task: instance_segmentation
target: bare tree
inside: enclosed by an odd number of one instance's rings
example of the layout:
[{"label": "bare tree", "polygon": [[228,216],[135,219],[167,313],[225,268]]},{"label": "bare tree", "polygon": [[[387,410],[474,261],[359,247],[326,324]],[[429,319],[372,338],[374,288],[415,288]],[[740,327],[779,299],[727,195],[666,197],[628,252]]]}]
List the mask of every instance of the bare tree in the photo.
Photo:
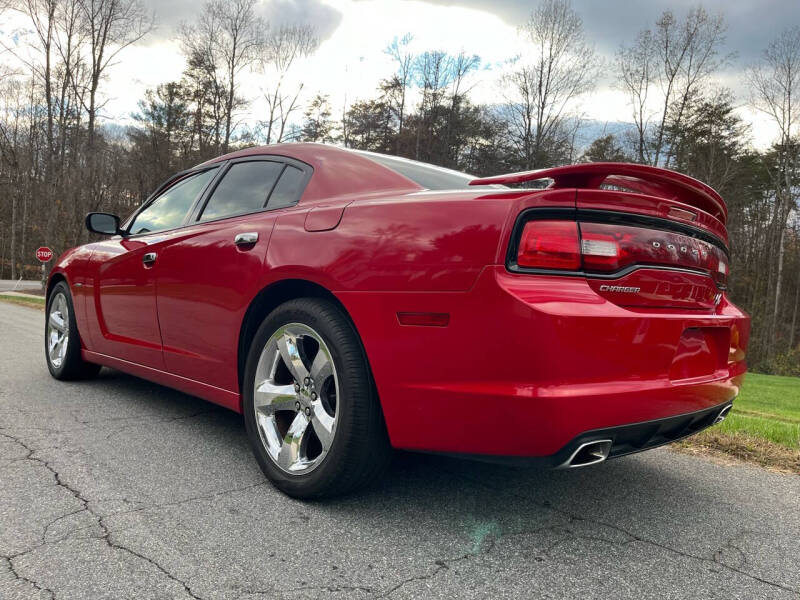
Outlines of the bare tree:
[{"label": "bare tree", "polygon": [[[430,156],[436,133],[435,129],[445,98],[447,90],[453,80],[452,57],[444,51],[426,51],[416,58],[414,66],[414,74],[416,82],[422,91],[422,97],[420,105],[420,114],[421,126],[416,127],[416,137],[414,157],[418,160],[425,160]],[[425,147],[421,147],[423,134],[426,140]]]},{"label": "bare tree", "polygon": [[293,25],[281,27],[268,36],[261,60],[262,71],[266,79],[264,94],[267,104],[267,118],[260,123],[266,131],[266,144],[282,142],[291,114],[299,109],[298,99],[303,87],[303,82],[293,85],[287,80],[290,72],[297,61],[307,57],[315,52],[319,45],[319,39],[314,28],[307,25]]},{"label": "bare tree", "polygon": [[773,215],[773,229],[775,233],[777,254],[774,298],[768,338],[768,356],[773,354],[780,309],[787,223],[791,212],[796,209],[798,178],[800,167],[800,144],[794,137],[797,133],[800,108],[796,99],[800,91],[800,27],[796,26],[783,32],[764,50],[761,62],[748,69],[748,77],[751,88],[753,105],[771,117],[779,132],[779,138],[775,146],[775,166],[770,173],[775,189],[775,199]]},{"label": "bare tree", "polygon": [[[795,342],[797,333],[798,315],[800,311],[800,274],[798,274],[795,283],[795,292],[793,306],[791,323],[789,333],[789,342],[788,346],[790,350],[795,349]],[[793,230],[795,240],[800,240],[800,218],[795,223],[794,232]],[[800,265],[800,243],[796,244],[797,248],[796,256],[797,264]]]},{"label": "bare tree", "polygon": [[409,50],[409,46],[413,39],[413,37],[410,33],[406,33],[402,38],[395,37],[388,47],[383,51],[394,60],[396,64],[395,81],[393,82],[398,91],[395,109],[397,113],[398,123],[397,147],[394,150],[399,154],[399,144],[402,136],[406,107],[407,94],[413,74],[412,70],[414,65],[415,57]]},{"label": "bare tree", "polygon": [[653,71],[655,67],[656,55],[652,31],[646,30],[639,33],[633,45],[627,47],[623,46],[617,53],[617,63],[620,79],[620,88],[629,95],[632,112],[632,117],[636,128],[637,138],[635,144],[635,150],[640,163],[650,162],[647,138],[651,117],[648,105],[648,99],[651,85],[654,79]]},{"label": "bare tree", "polygon": [[[730,56],[719,57],[719,48],[724,42],[727,28],[722,15],[711,16],[701,6],[689,11],[683,23],[678,23],[670,11],[665,12],[656,24],[655,39],[658,55],[663,70],[660,79],[664,100],[653,160],[655,164],[659,164],[670,108],[674,107],[672,118],[672,126],[680,128],[687,104],[698,87],[703,82],[729,60]],[[665,159],[668,166],[670,158],[669,154]]]},{"label": "bare tree", "polygon": [[87,115],[88,120],[87,131],[88,139],[87,148],[90,153],[94,152],[96,123],[99,108],[97,92],[102,78],[122,50],[139,41],[152,30],[154,17],[139,0],[80,0],[79,4],[82,11],[83,23],[88,42],[89,81]]},{"label": "bare tree", "polygon": [[571,103],[593,87],[597,73],[598,61],[593,47],[587,42],[581,18],[572,8],[569,0],[543,0],[519,31],[529,44],[530,58],[522,57],[517,61],[521,64],[504,80],[511,93],[508,108],[512,137],[519,154],[521,166],[526,169],[535,168],[548,160],[544,155],[545,146],[559,131]]},{"label": "bare tree", "polygon": [[256,0],[207,0],[195,23],[181,25],[180,34],[185,52],[206,74],[216,88],[224,91],[221,123],[223,128],[221,146],[222,152],[227,152],[235,125],[234,120],[235,113],[245,102],[237,96],[240,73],[258,59],[264,47],[266,25],[263,20],[255,15]]},{"label": "bare tree", "polygon": [[24,124],[24,114],[20,107],[23,105],[21,82],[15,77],[15,73],[3,67],[3,75],[0,79],[0,115],[3,119],[0,123],[0,188],[3,192],[0,196],[5,204],[10,204],[8,227],[8,234],[3,234],[3,242],[8,236],[9,244],[9,256],[11,279],[17,279],[18,240],[17,232],[20,227],[18,211],[19,201],[19,190],[23,187],[21,179],[23,170],[26,166],[24,158],[19,151]]},{"label": "bare tree", "polygon": [[764,51],[761,62],[748,69],[747,74],[752,91],[752,102],[754,106],[771,117],[779,129],[780,143],[786,145],[794,134],[800,118],[800,103],[796,99],[800,89],[800,25],[782,32]]},{"label": "bare tree", "polygon": [[55,33],[56,8],[60,0],[25,0],[22,4],[23,9],[29,16],[39,41],[44,63],[41,74],[47,113],[46,132],[47,137],[46,158],[48,177],[52,169],[54,146],[54,115],[51,71],[52,71],[54,38]]},{"label": "bare tree", "polygon": [[[480,57],[476,55],[469,55],[462,51],[450,61],[451,76],[450,93],[450,109],[448,113],[446,128],[442,136],[442,145],[445,149],[457,151],[451,148],[451,140],[460,120],[461,114],[461,108],[470,90],[463,88],[468,75],[480,67]],[[457,157],[446,152],[446,166],[451,168],[456,166]]]},{"label": "bare tree", "polygon": [[[642,31],[631,46],[624,46],[617,52],[617,66],[622,89],[628,93],[638,136],[636,151],[640,161],[656,165],[669,166],[675,150],[666,144],[667,129],[681,126],[688,104],[711,75],[730,59],[731,55],[720,56],[720,48],[725,40],[726,26],[722,15],[712,16],[702,6],[689,11],[683,20],[679,21],[671,11],[665,11],[656,22],[654,30]],[[657,86],[661,102],[658,111],[650,108],[652,86]]]},{"label": "bare tree", "polygon": [[87,114],[87,126],[85,152],[87,169],[86,184],[84,188],[87,192],[81,200],[81,210],[77,210],[73,225],[86,241],[88,233],[82,227],[82,213],[95,210],[103,204],[105,187],[101,183],[98,173],[97,118],[104,103],[100,103],[98,93],[101,81],[122,51],[140,40],[152,30],[154,17],[139,0],[78,0],[80,24],[86,38],[86,46],[88,71],[86,82],[76,76],[73,80],[73,85],[89,85],[84,94],[80,94]]}]

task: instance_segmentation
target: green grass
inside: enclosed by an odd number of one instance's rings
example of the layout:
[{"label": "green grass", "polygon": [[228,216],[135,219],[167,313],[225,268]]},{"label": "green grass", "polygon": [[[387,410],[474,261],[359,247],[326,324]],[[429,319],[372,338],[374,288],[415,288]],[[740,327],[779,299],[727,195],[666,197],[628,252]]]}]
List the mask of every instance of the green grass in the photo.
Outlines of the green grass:
[{"label": "green grass", "polygon": [[691,453],[706,453],[729,456],[781,471],[800,474],[800,378],[755,374],[746,374],[744,384],[731,412],[725,421],[677,443],[674,447],[680,451]]},{"label": "green grass", "polygon": [[720,433],[735,434],[743,434],[769,441],[793,449],[800,449],[800,378],[775,376],[751,373],[746,375],[740,395],[734,403],[734,407],[729,416],[717,429]]},{"label": "green grass", "polygon": [[43,297],[39,298],[33,298],[22,296],[18,296],[0,293],[0,300],[16,304],[44,308],[45,300]]}]

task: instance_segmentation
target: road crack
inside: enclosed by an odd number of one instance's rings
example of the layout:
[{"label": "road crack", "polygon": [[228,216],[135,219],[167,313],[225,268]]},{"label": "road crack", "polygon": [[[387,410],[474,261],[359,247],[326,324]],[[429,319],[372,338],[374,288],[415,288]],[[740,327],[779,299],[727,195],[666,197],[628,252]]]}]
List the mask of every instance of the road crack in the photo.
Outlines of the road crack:
[{"label": "road crack", "polygon": [[44,592],[50,595],[51,599],[55,600],[56,596],[55,592],[51,589],[28,577],[21,575],[16,569],[13,563],[13,558],[16,558],[17,554],[12,557],[5,556],[1,556],[8,564],[11,573],[17,580],[28,584],[38,591]]},{"label": "road crack", "polygon": [[488,550],[483,551],[466,553],[453,558],[440,559],[436,559],[433,564],[434,568],[432,572],[403,579],[393,586],[375,596],[377,598],[385,598],[390,596],[405,586],[414,582],[430,580],[436,577],[438,574],[451,568],[453,564],[462,562],[476,557],[482,554],[488,553],[494,546],[494,540],[491,540]]},{"label": "road crack", "polygon": [[[46,460],[35,455],[36,450],[19,438],[0,431],[0,435],[20,445],[27,451],[27,456],[22,460],[28,460],[38,463],[48,470],[53,476],[57,485],[66,490],[81,503],[82,508],[65,515],[61,515],[45,527],[44,536],[51,525],[61,519],[73,514],[86,511],[95,518],[103,533],[101,537],[109,547],[129,554],[150,564],[168,578],[182,586],[189,596],[197,600],[203,600],[201,596],[197,595],[187,583],[171,573],[157,561],[112,539],[113,533],[105,522],[105,517],[93,510],[88,499],[84,497],[80,491],[63,480],[60,473]],[[48,543],[44,538],[43,542],[36,546],[10,556],[4,556],[10,567],[12,572],[18,579],[28,582],[38,589],[48,592],[55,598],[55,593],[32,579],[24,577],[17,572],[13,561],[42,547]]]}]

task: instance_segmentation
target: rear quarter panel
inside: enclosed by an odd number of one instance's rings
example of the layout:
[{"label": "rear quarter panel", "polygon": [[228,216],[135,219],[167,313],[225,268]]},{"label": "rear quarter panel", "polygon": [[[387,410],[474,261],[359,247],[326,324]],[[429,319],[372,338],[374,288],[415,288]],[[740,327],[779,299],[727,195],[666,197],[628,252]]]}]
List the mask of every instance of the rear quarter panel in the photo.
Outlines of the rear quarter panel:
[{"label": "rear quarter panel", "polygon": [[[574,206],[574,191],[565,190],[542,195],[533,195],[528,191],[510,191],[494,192],[465,190],[458,192],[421,192],[400,196],[377,196],[355,200],[346,205],[338,226],[330,230],[309,232],[304,229],[305,214],[288,214],[279,216],[268,251],[267,262],[269,278],[305,277],[321,284],[334,292],[456,292],[471,289],[484,266],[501,261],[510,229],[518,211],[533,204]],[[319,203],[314,210],[324,209],[325,203]]]}]

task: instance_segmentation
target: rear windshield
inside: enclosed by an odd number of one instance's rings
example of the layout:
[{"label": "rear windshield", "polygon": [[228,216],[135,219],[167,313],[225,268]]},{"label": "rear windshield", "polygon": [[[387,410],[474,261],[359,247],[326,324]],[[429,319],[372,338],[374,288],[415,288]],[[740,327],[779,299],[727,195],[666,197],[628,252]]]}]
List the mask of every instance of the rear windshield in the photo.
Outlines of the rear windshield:
[{"label": "rear windshield", "polygon": [[355,151],[359,154],[395,171],[418,184],[424,188],[432,190],[448,190],[469,188],[469,182],[475,177],[464,173],[440,167],[407,159],[365,151]]}]

